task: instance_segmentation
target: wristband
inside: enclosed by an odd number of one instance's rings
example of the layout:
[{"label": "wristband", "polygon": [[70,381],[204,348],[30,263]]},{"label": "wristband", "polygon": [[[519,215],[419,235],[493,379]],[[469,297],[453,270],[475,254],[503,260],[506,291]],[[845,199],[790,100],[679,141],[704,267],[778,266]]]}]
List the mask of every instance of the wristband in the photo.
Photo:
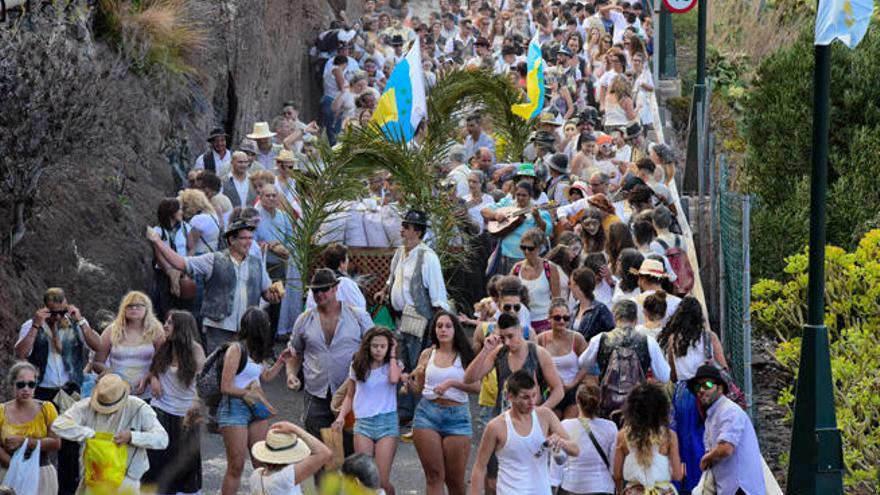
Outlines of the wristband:
[{"label": "wristband", "polygon": [[81,318],[79,321],[75,322],[77,326],[83,327],[81,326],[85,325],[89,325],[89,323],[87,319],[85,318]]}]

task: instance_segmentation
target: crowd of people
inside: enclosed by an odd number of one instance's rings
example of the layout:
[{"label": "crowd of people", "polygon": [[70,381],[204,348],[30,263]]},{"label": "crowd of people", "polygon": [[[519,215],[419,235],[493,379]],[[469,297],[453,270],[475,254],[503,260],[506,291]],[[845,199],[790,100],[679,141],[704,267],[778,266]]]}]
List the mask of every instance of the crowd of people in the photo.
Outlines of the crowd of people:
[{"label": "crowd of people", "polygon": [[[340,471],[370,493],[395,494],[392,477],[399,441],[412,441],[424,472],[425,494],[654,494],[689,493],[700,484],[723,494],[765,494],[764,474],[756,434],[728,372],[723,349],[692,289],[695,277],[671,185],[678,171],[673,150],[653,140],[652,19],[641,1],[437,0],[438,10],[421,19],[400,2],[365,0],[361,19],[337,21],[320,35],[312,54],[322,82],[321,123],[300,121],[298,104],[288,101],[270,122],[257,122],[234,152],[223,128],[207,133],[207,149],[193,163],[186,188],[158,204],[156,226],[146,229],[153,255],[154,281],[149,291],[125,293],[116,312],[97,311],[90,322],[60,288],[49,288],[19,332],[9,379],[11,399],[0,406],[0,469],[12,482],[27,470],[36,493],[199,493],[202,489],[201,434],[220,433],[226,450],[222,493],[296,494],[309,476],[322,477],[335,449],[347,456]],[[506,163],[489,114],[476,109],[461,124],[461,136],[438,175],[437,187],[454,199],[477,234],[467,241],[471,267],[462,290],[447,290],[453,283],[433,246],[429,212],[400,207],[403,194],[389,172],[378,170],[364,185],[363,197],[332,217],[321,234],[322,266],[301,277],[289,259],[293,228],[302,212],[293,170],[315,154],[319,134],[333,142],[346,127],[368,124],[391,71],[418,37],[429,87],[448,69],[472,65],[506,75],[526,93],[528,43],[537,38],[543,53],[547,98],[522,162]],[[273,406],[262,386],[283,372],[288,390],[302,390],[303,417]],[[351,248],[394,247],[388,274],[369,273],[352,265]],[[381,290],[369,292],[356,275],[388,276]],[[255,467],[249,481],[242,481],[247,460]]]}]

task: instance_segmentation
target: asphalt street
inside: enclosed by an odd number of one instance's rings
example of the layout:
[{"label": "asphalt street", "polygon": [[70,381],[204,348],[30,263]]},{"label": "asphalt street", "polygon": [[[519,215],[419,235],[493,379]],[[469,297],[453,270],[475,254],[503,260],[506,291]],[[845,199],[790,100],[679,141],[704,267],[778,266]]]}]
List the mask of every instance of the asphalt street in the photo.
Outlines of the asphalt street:
[{"label": "asphalt street", "polygon": [[[400,441],[392,472],[392,479],[398,494],[408,495],[424,493],[424,476],[414,445]],[[202,493],[209,494],[219,493],[226,466],[225,449],[220,435],[207,433],[203,428],[201,437],[203,476],[203,486]],[[263,384],[264,390],[278,413],[269,423],[284,420],[303,425],[303,391],[290,391],[286,385],[283,371],[273,382]],[[247,481],[252,471],[250,463],[246,462],[242,486],[239,493],[247,493]],[[471,450],[469,465],[472,464],[477,446],[476,443]],[[475,397],[472,397],[472,417],[477,417],[477,411],[475,407]]]}]

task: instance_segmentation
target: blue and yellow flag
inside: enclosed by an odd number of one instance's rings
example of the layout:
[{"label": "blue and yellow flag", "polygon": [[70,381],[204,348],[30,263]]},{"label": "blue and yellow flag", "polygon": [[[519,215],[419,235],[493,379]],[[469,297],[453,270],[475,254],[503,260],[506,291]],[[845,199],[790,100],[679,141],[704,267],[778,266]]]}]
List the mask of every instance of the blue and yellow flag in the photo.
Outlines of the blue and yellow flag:
[{"label": "blue and yellow flag", "polygon": [[855,48],[866,34],[874,8],[874,0],[819,0],[815,30],[815,45],[830,45],[836,38],[851,49]]},{"label": "blue and yellow flag", "polygon": [[527,90],[528,102],[512,105],[511,110],[514,114],[526,120],[533,118],[540,114],[543,107],[545,95],[544,67],[541,49],[537,36],[530,41],[527,58]]},{"label": "blue and yellow flag", "polygon": [[400,60],[394,68],[389,78],[384,91],[379,100],[371,121],[379,126],[388,140],[407,142],[411,141],[420,122],[427,114],[425,82],[418,36],[415,41],[404,58]]}]

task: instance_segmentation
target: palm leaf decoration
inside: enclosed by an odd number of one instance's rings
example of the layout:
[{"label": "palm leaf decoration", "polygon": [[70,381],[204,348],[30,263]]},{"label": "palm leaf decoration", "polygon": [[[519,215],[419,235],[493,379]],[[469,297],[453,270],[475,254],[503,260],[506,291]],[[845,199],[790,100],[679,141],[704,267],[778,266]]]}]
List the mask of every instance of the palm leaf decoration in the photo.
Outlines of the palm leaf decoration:
[{"label": "palm leaf decoration", "polygon": [[505,142],[505,153],[497,159],[503,162],[520,161],[535,122],[523,120],[512,113],[511,106],[523,99],[524,93],[515,87],[506,76],[495,74],[488,70],[457,69],[443,72],[427,95],[428,116],[419,145],[388,140],[376,125],[351,126],[340,136],[338,145],[332,150],[325,139],[318,144],[318,158],[307,161],[301,170],[293,172],[302,209],[301,217],[288,207],[286,211],[293,225],[293,234],[283,241],[304,280],[323,249],[320,237],[329,220],[342,214],[347,208],[346,201],[358,199],[365,191],[362,179],[379,170],[387,170],[401,190],[400,209],[416,208],[428,212],[434,239],[434,247],[445,269],[465,266],[469,258],[461,247],[467,245],[470,236],[466,212],[458,201],[441,192],[439,168],[447,160],[450,148],[459,138],[460,122],[466,113],[479,109],[493,117],[496,139]]},{"label": "palm leaf decoration", "polygon": [[291,176],[295,181],[301,212],[299,216],[291,205],[284,203],[281,208],[291,221],[292,233],[281,241],[290,254],[289,262],[294,264],[301,280],[287,280],[288,284],[304,283],[308,280],[310,269],[314,267],[324,248],[321,237],[334,233],[325,230],[333,223],[329,221],[340,216],[347,210],[346,202],[360,198],[364,190],[363,176],[349,171],[344,161],[338,159],[325,138],[316,144],[317,154],[313,157],[309,157],[300,163],[300,169],[291,171]]}]

